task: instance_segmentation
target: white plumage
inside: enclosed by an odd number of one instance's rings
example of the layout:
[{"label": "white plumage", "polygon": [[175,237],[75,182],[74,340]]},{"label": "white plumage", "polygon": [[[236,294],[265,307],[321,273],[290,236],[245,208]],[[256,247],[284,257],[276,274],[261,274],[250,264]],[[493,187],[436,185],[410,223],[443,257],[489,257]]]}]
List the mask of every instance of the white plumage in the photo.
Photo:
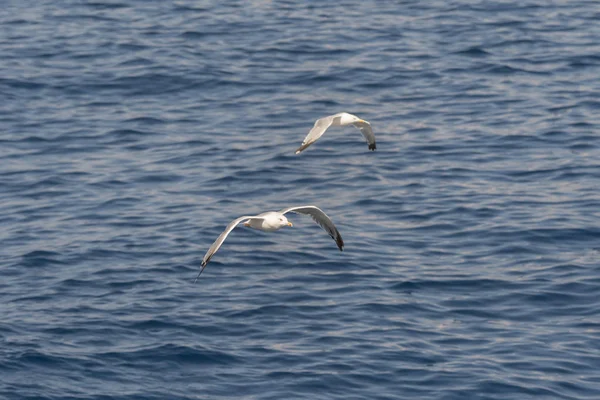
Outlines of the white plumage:
[{"label": "white plumage", "polygon": [[353,125],[361,131],[367,142],[369,150],[376,150],[376,142],[370,123],[357,117],[357,116],[344,112],[326,117],[317,120],[313,127],[303,141],[301,146],[296,150],[295,154],[298,154],[304,150],[320,138],[330,126],[342,126]]},{"label": "white plumage", "polygon": [[284,214],[290,212],[309,215],[335,240],[340,251],[343,250],[344,243],[339,232],[331,220],[322,210],[315,206],[309,205],[308,206],[290,207],[284,209],[278,212],[267,212],[254,216],[244,216],[237,218],[227,225],[225,229],[210,247],[204,257],[201,264],[201,270],[196,278],[195,282],[201,274],[212,257],[219,249],[231,231],[239,224],[244,221],[244,226],[268,232],[276,231],[286,226],[292,226],[292,223],[288,221]]}]

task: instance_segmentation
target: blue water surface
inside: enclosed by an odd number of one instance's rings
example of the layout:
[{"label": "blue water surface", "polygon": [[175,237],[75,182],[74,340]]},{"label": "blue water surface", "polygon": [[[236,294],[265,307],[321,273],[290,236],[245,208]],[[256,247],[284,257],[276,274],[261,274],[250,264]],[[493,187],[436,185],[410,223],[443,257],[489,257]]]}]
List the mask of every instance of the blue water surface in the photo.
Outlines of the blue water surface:
[{"label": "blue water surface", "polygon": [[[0,398],[19,399],[600,399],[600,2],[586,0],[466,1],[221,1],[71,0],[31,2],[7,0],[0,13]],[[308,216],[289,215],[294,226],[272,234],[240,227],[231,234],[196,284],[192,284],[205,251],[230,221],[239,216],[305,204],[317,204],[333,219],[347,244],[343,252]],[[372,122],[378,150],[370,152],[358,129],[334,128],[299,156],[293,154],[316,119],[345,110]]]}]

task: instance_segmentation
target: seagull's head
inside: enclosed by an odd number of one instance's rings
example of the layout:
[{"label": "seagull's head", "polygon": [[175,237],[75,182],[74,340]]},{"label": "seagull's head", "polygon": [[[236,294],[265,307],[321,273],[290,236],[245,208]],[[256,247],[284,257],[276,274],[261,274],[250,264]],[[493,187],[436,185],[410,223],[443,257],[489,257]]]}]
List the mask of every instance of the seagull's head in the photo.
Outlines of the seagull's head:
[{"label": "seagull's head", "polygon": [[342,113],[341,117],[340,124],[344,126],[356,123],[361,123],[366,122],[354,115],[347,113]]},{"label": "seagull's head", "polygon": [[280,227],[284,227],[287,226],[291,227],[294,225],[290,222],[289,222],[287,218],[283,215],[282,214],[279,218],[279,221]]}]

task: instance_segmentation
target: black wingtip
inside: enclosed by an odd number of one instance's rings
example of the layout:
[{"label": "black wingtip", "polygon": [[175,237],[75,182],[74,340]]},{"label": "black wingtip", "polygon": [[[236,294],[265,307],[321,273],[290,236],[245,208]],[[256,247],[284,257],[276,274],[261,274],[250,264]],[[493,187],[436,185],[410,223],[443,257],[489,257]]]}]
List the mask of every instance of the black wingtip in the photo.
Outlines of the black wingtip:
[{"label": "black wingtip", "polygon": [[369,144],[368,148],[370,148],[368,149],[372,151],[376,150],[376,143],[372,143],[374,144]]},{"label": "black wingtip", "polygon": [[309,144],[302,144],[295,152],[295,154],[298,154],[303,151],[308,147],[311,145]]},{"label": "black wingtip", "polygon": [[337,241],[336,239],[336,243],[340,251],[343,251],[344,243],[341,237],[342,236],[338,236]]},{"label": "black wingtip", "polygon": [[202,267],[201,270],[197,276],[194,281],[195,284],[196,282],[202,273],[205,268],[207,264],[208,260],[206,261],[202,261],[201,266]]}]

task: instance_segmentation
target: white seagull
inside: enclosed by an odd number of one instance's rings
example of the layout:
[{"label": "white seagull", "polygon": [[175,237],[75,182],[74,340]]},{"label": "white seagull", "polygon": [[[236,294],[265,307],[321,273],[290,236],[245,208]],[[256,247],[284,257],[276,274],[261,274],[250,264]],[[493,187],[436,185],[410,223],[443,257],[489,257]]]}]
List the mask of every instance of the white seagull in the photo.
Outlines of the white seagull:
[{"label": "white seagull", "polygon": [[298,154],[308,147],[321,137],[330,126],[342,126],[353,125],[361,131],[367,142],[369,150],[376,150],[376,142],[370,123],[357,117],[357,116],[344,112],[322,118],[316,121],[313,127],[303,141],[301,146],[294,153]]},{"label": "white seagull", "polygon": [[267,212],[254,216],[243,216],[236,219],[229,223],[225,229],[207,251],[201,263],[202,268],[194,282],[195,283],[212,257],[218,250],[231,231],[240,223],[245,220],[244,226],[268,232],[276,231],[286,226],[294,226],[287,219],[284,214],[290,212],[309,215],[334,239],[341,252],[343,249],[344,243],[339,232],[331,220],[322,210],[315,206],[307,205],[308,206],[289,207],[277,212]]}]

